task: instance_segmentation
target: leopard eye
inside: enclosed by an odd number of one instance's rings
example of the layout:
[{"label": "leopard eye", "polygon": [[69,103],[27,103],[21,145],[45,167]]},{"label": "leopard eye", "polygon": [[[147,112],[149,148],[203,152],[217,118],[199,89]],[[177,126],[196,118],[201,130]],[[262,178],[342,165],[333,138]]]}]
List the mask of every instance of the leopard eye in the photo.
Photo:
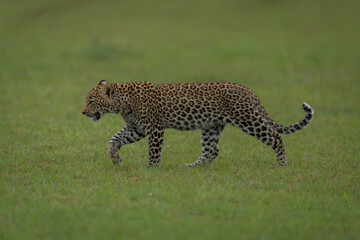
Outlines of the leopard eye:
[{"label": "leopard eye", "polygon": [[88,105],[92,104],[93,102],[91,99],[88,103]]}]

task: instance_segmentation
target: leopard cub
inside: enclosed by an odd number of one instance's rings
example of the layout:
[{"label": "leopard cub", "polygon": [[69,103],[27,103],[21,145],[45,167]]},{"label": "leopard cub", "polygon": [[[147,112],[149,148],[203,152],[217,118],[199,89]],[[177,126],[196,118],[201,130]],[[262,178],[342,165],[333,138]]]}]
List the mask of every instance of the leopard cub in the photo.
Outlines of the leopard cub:
[{"label": "leopard cub", "polygon": [[122,164],[122,160],[118,154],[121,147],[127,144],[136,142],[147,136],[149,145],[149,166],[160,164],[164,132],[167,127],[179,130],[190,130],[201,129],[202,155],[195,161],[185,165],[194,166],[211,162],[219,155],[218,143],[221,133],[227,123],[235,126],[269,146],[276,152],[276,162],[272,166],[286,166],[287,159],[281,134],[290,134],[298,131],[307,126],[313,118],[315,112],[307,103],[302,104],[306,115],[296,123],[284,126],[277,123],[268,115],[257,96],[246,87],[230,82],[194,83],[182,84],[161,84],[157,85],[147,82],[117,83],[109,83],[102,79],[96,87],[91,90],[87,97],[82,113],[96,122],[106,113],[112,113],[121,114],[126,124],[124,128],[111,138],[109,150],[110,157],[115,164]]}]

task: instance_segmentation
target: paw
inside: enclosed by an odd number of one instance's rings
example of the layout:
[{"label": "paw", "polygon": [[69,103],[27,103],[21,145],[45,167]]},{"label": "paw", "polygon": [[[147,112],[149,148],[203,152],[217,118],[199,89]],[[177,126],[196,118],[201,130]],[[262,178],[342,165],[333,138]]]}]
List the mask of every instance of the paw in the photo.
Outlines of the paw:
[{"label": "paw", "polygon": [[276,163],[272,163],[271,165],[271,169],[282,167],[284,167],[288,164],[284,163],[281,163],[281,164],[277,162]]},{"label": "paw", "polygon": [[279,167],[279,164],[277,163],[272,163],[271,165],[271,169],[273,169]]},{"label": "paw", "polygon": [[123,164],[123,162],[121,158],[119,157],[117,158],[113,158],[111,159],[114,164],[114,165],[118,165],[122,166]]},{"label": "paw", "polygon": [[199,165],[195,163],[194,163],[183,163],[179,166],[184,167],[195,167]]},{"label": "paw", "polygon": [[151,168],[156,167],[161,163],[149,163],[151,162],[143,164],[142,163],[142,167]]},{"label": "paw", "polygon": [[120,161],[116,162],[113,162],[115,166],[116,165],[123,166],[123,162],[118,162]]}]

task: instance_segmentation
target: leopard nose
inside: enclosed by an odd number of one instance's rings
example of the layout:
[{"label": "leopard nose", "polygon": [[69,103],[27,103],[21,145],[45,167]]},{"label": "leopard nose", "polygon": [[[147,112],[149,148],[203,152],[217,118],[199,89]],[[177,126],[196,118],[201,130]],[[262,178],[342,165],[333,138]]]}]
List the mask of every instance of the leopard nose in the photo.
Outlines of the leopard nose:
[{"label": "leopard nose", "polygon": [[86,114],[85,111],[82,111],[82,114],[85,115]]}]

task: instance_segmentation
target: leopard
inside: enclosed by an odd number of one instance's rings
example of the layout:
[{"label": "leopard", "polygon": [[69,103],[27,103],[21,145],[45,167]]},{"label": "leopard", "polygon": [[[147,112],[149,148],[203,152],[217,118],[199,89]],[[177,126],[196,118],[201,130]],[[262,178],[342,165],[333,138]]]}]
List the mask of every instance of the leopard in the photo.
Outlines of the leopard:
[{"label": "leopard", "polygon": [[296,123],[288,125],[282,125],[274,121],[268,114],[257,96],[248,88],[239,84],[230,82],[221,82],[166,84],[155,84],[148,82],[109,83],[105,80],[101,80],[90,92],[86,98],[82,114],[97,123],[106,113],[120,114],[125,122],[125,127],[114,135],[110,140],[108,152],[113,163],[119,165],[124,163],[118,152],[124,145],[134,143],[146,137],[148,141],[148,161],[147,166],[156,166],[160,164],[165,129],[169,128],[183,131],[188,130],[201,130],[202,155],[195,161],[190,163],[184,163],[185,166],[198,166],[213,162],[219,155],[218,143],[222,132],[227,124],[234,126],[272,148],[276,156],[276,162],[272,163],[271,167],[287,166],[287,158],[282,135],[294,133],[306,127],[313,120],[314,110],[310,105],[304,102],[302,107],[306,115]]}]

